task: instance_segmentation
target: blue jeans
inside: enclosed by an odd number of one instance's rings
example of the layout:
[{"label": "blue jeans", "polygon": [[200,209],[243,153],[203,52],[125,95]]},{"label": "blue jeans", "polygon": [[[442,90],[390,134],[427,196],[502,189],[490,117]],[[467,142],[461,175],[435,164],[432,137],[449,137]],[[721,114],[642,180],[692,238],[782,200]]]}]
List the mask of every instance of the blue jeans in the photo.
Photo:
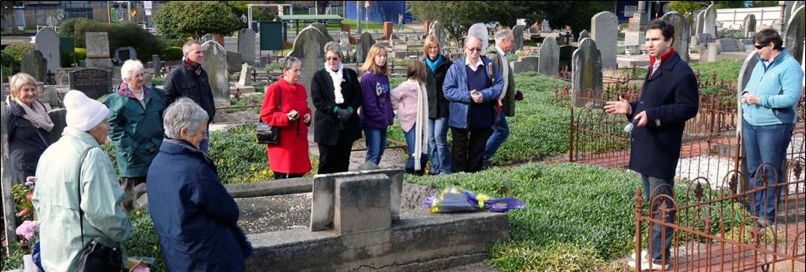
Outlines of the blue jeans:
[{"label": "blue jeans", "polygon": [[[674,208],[674,203],[667,198],[663,197],[658,198],[654,204],[650,193],[654,196],[663,195],[667,195],[673,199],[674,195],[673,189],[674,183],[673,178],[665,179],[640,174],[643,182],[644,198],[647,204],[655,206],[650,209],[658,214],[653,215],[653,219],[662,220],[659,210],[661,203],[666,202],[667,208],[671,209]],[[670,248],[674,230],[670,227],[665,227],[665,232],[663,226],[659,224],[654,224],[650,223],[652,231],[651,236],[651,240],[652,248],[647,251],[654,260],[660,260],[664,259],[668,262],[670,258]],[[670,212],[665,222],[670,223],[675,223],[675,212]]]},{"label": "blue jeans", "polygon": [[484,159],[485,164],[488,163],[489,159],[495,154],[501,145],[505,142],[509,135],[509,127],[503,110],[498,113],[498,122],[494,123],[492,127],[493,129],[493,133],[487,141],[485,146]]},{"label": "blue jeans", "polygon": [[372,162],[379,166],[379,164],[383,154],[386,147],[387,135],[387,128],[380,129],[376,128],[364,128],[367,152],[365,162]]},{"label": "blue jeans", "polygon": [[[767,189],[755,193],[754,199],[750,205],[750,210],[753,215],[760,218],[775,221],[776,206],[780,198],[781,187],[772,185],[782,182],[786,182],[785,173],[782,172],[782,165],[786,155],[786,150],[790,142],[792,134],[794,128],[794,124],[785,124],[761,126],[754,126],[743,120],[743,124],[742,137],[747,159],[748,171],[748,189],[753,190],[757,187],[762,186],[763,181],[761,173],[766,172],[767,180]],[[758,167],[764,164],[760,173]]]},{"label": "blue jeans", "polygon": [[431,163],[431,170],[428,172],[435,175],[440,174],[451,174],[451,156],[447,141],[448,123],[448,117],[441,117],[443,118],[429,119],[429,134],[428,144]]},{"label": "blue jeans", "polygon": [[[408,156],[406,164],[407,169],[415,169],[414,159],[415,151],[416,143],[415,145],[416,139],[416,123],[414,127],[413,127],[407,132],[404,131],[404,136],[407,144]],[[420,165],[423,167],[425,166],[425,162],[427,158],[427,154],[425,154],[428,150],[422,150],[424,151],[420,159]],[[419,170],[425,170],[421,169]],[[426,140],[428,139],[423,139]]]}]

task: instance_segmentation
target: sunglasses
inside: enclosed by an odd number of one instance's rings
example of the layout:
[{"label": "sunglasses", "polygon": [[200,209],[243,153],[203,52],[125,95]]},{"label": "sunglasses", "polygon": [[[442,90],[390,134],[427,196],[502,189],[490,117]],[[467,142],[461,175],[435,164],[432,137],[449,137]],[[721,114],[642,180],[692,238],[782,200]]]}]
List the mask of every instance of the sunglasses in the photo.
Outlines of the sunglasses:
[{"label": "sunglasses", "polygon": [[466,49],[472,52],[473,51],[480,52],[481,50],[482,49],[478,47],[474,47],[472,48],[468,48]]},{"label": "sunglasses", "polygon": [[326,60],[330,61],[332,60],[337,61],[341,58],[335,57],[327,57]]},{"label": "sunglasses", "polygon": [[761,49],[767,46],[769,44],[754,44],[754,47],[757,49]]}]

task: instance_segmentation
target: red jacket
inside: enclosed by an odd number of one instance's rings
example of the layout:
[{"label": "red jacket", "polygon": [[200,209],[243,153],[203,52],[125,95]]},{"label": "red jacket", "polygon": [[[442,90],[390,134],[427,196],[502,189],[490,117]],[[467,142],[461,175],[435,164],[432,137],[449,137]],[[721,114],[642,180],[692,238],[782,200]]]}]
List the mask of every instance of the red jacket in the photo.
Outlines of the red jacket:
[{"label": "red jacket", "polygon": [[[279,127],[280,135],[279,145],[267,146],[269,166],[272,171],[289,174],[303,174],[308,172],[312,169],[309,157],[308,146],[308,127],[310,123],[303,123],[304,116],[312,113],[308,107],[306,90],[302,84],[291,84],[282,78],[267,87],[260,114],[261,120],[269,125]],[[300,113],[297,121],[289,122],[287,115],[292,109]],[[282,104],[278,110],[278,103]]]}]

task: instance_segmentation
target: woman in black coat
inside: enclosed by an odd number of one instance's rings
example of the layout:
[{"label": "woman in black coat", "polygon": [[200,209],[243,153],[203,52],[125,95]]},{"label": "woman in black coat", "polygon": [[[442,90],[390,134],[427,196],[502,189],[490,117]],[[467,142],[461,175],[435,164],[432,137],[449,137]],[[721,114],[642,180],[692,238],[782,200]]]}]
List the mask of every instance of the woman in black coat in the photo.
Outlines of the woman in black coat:
[{"label": "woman in black coat", "polygon": [[24,183],[29,176],[34,176],[40,156],[51,143],[49,133],[54,126],[43,104],[37,98],[37,88],[35,80],[32,76],[24,73],[19,73],[11,77],[9,84],[11,92],[6,101],[8,108],[4,114],[4,124],[8,131],[8,142],[11,178],[14,183]]},{"label": "woman in black coat", "polygon": [[356,111],[362,103],[361,90],[356,72],[342,66],[343,55],[339,44],[334,42],[328,42],[324,48],[326,60],[325,67],[314,74],[311,85],[311,96],[316,109],[314,120],[314,141],[318,143],[320,156],[319,161],[318,174],[344,172],[348,170],[351,150],[354,141],[361,138],[361,129],[358,116]]},{"label": "woman in black coat", "polygon": [[431,168],[429,173],[433,175],[444,174],[448,174],[452,173],[450,157],[451,159],[450,149],[447,142],[448,121],[449,109],[448,110],[449,101],[444,97],[443,90],[443,84],[448,70],[452,63],[446,56],[440,54],[440,45],[435,36],[429,35],[426,39],[423,47],[425,58],[424,59],[428,67],[427,71],[428,73],[426,86],[428,99],[429,113],[429,153],[431,161]]}]

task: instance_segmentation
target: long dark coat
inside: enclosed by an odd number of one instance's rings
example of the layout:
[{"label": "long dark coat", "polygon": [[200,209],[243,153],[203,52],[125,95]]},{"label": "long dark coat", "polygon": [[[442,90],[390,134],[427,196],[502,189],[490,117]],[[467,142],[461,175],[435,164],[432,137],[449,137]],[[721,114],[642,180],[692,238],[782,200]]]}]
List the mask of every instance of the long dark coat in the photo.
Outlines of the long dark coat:
[{"label": "long dark coat", "polygon": [[[8,140],[10,171],[13,184],[24,183],[27,176],[34,176],[39,159],[44,150],[51,144],[48,132],[43,129],[37,128],[28,120],[23,117],[26,114],[22,106],[12,100],[3,114],[3,119],[4,125],[8,130]],[[34,103],[41,103],[38,100]]]},{"label": "long dark coat", "polygon": [[661,64],[657,72],[651,75],[647,74],[639,101],[630,103],[632,108],[632,113],[628,116],[630,120],[640,112],[646,111],[648,119],[647,125],[643,127],[636,127],[631,133],[631,152],[629,168],[642,174],[659,178],[673,178],[680,154],[682,137],[686,121],[697,115],[699,98],[697,80],[689,65],[675,53]]},{"label": "long dark coat", "polygon": [[[341,92],[344,98],[344,103],[340,104],[335,104],[335,98],[333,81],[331,77],[325,69],[321,69],[314,74],[311,84],[311,97],[316,110],[314,117],[314,141],[320,144],[332,146],[337,144],[341,136],[343,142],[352,142],[361,138],[361,127],[357,112],[363,101],[363,99],[357,73],[351,69],[343,68],[343,80],[341,83]],[[353,113],[347,121],[343,121],[339,120],[334,110],[334,107],[345,108],[352,107]]]}]

